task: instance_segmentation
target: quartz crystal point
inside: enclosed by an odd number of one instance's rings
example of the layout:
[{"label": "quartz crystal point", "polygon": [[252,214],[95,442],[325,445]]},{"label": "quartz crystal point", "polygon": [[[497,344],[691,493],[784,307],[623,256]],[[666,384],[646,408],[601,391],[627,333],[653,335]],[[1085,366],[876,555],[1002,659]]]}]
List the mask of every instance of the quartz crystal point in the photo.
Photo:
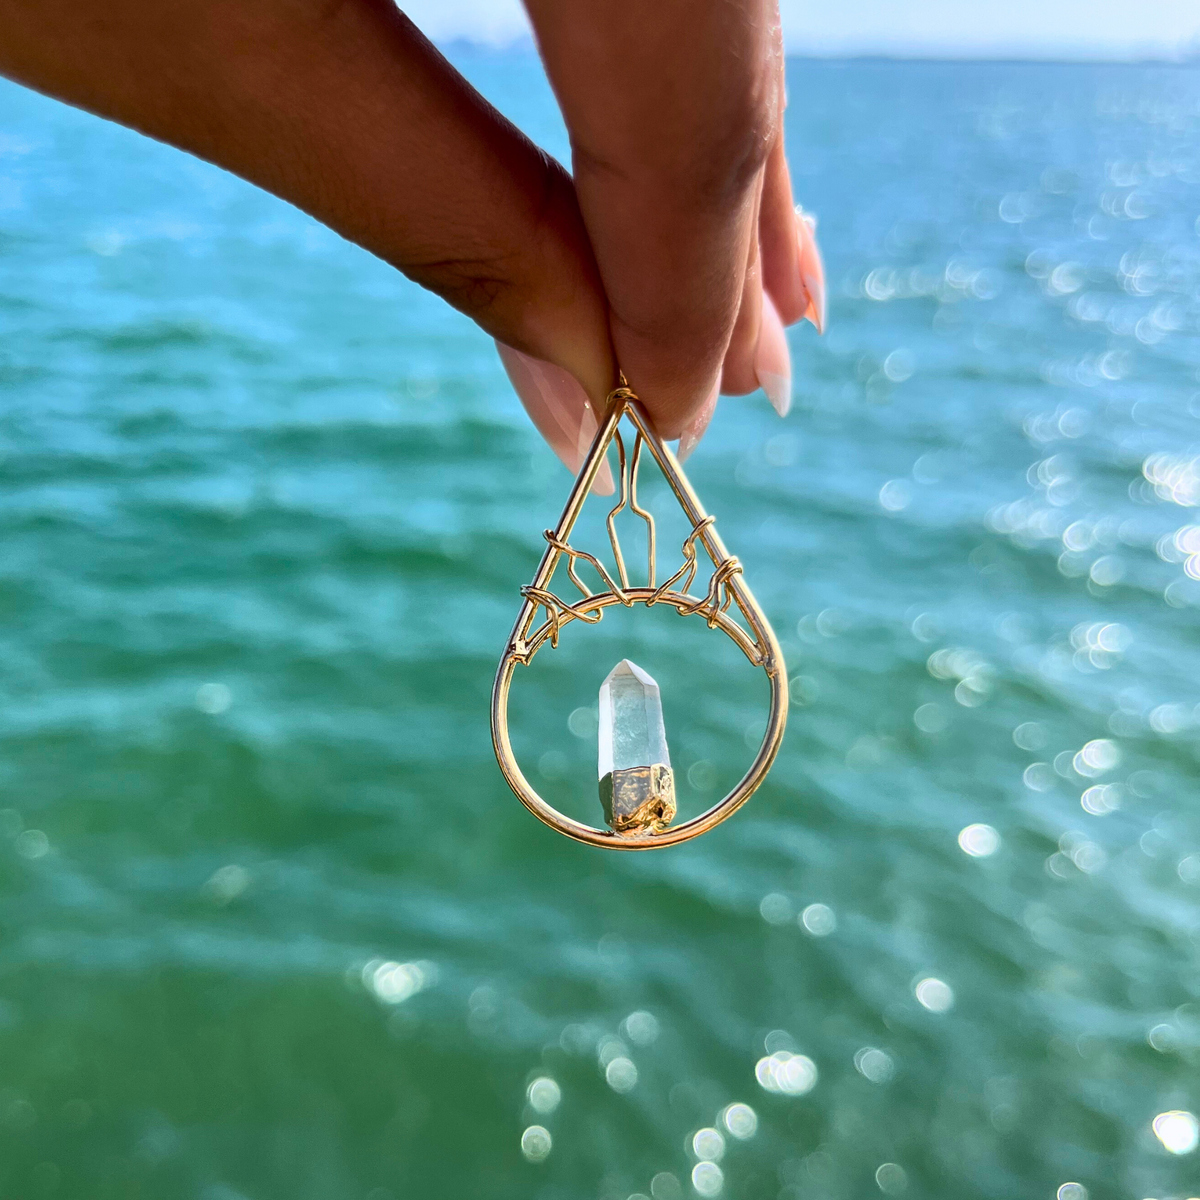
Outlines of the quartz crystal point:
[{"label": "quartz crystal point", "polygon": [[598,766],[600,796],[607,822],[616,833],[641,833],[662,830],[676,813],[673,779],[663,720],[659,686],[652,677],[630,660],[621,660],[605,680],[599,692],[599,749]]}]

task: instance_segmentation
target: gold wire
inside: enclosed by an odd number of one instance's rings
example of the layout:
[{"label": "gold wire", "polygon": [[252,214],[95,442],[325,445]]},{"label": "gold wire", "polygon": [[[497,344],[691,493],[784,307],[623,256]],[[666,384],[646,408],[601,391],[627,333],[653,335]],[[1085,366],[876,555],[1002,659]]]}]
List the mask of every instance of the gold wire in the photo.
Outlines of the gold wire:
[{"label": "gold wire", "polygon": [[628,589],[629,581],[615,526],[615,518],[626,506],[630,487],[627,469],[625,446],[619,430],[614,427],[613,438],[618,448],[620,486],[619,493],[620,497],[618,502],[608,514],[606,525],[622,588]]},{"label": "gold wire", "polygon": [[647,573],[648,577],[647,586],[653,590],[655,584],[656,554],[656,530],[654,518],[650,512],[639,506],[637,494],[637,486],[641,452],[645,439],[639,429],[635,440],[629,475],[630,507],[632,511],[643,519],[647,526],[648,556]]}]

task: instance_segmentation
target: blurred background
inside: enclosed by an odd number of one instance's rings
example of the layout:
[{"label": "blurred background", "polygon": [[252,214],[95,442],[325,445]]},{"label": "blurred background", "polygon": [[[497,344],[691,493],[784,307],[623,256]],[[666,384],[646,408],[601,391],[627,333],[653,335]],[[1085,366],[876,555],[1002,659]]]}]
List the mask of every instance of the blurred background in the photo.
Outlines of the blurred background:
[{"label": "blurred background", "polygon": [[[1176,1200],[1200,1194],[1200,812],[1200,298],[1200,66],[1189,62],[1200,17],[1179,3],[1075,7],[1064,2],[999,17],[940,4],[789,15],[789,155],[798,199],[818,214],[831,291],[829,335],[794,329],[795,407],[781,423],[761,396],[726,401],[688,469],[781,636],[791,673],[791,728],[771,779],[738,817],[688,847],[645,855],[607,855],[562,840],[523,811],[497,773],[487,732],[491,676],[569,479],[526,422],[486,338],[463,318],[296,211],[211,167],[11,85],[0,85],[0,1187],[4,1197],[393,1200],[423,1197],[853,1200],[880,1194],[939,1200]],[[517,682],[514,740],[531,777],[559,805],[595,822],[595,693],[616,659],[628,654],[660,681],[684,814],[708,805],[742,772],[763,725],[763,680],[702,624],[651,611],[574,627]],[[512,7],[414,8],[476,85],[554,154],[568,153],[553,101]],[[1157,55],[1163,62],[947,61],[991,52],[1044,58]],[[922,62],[846,57],[860,52],[927,55]]]}]

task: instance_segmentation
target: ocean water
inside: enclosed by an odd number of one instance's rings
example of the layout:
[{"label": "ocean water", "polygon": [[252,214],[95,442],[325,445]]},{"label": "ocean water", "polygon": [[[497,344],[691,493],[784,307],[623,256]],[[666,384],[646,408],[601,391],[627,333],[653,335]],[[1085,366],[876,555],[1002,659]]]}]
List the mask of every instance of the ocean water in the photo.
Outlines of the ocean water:
[{"label": "ocean water", "polygon": [[[470,323],[304,216],[211,167],[7,84],[0,95],[0,1195],[94,1200],[409,1200],[416,1197],[793,1200],[1119,1200],[1198,1195],[1200,1066],[1200,69],[794,62],[787,139],[797,198],[818,214],[831,287],[829,335],[794,329],[795,408],[781,423],[761,396],[727,400],[688,470],[785,644],[793,703],[787,740],[769,781],[746,808],[710,836],[669,852],[613,856],[571,843],[535,822],[506,789],[491,755],[487,707],[497,657],[570,480],[527,424],[486,339]],[[513,738],[533,781],[561,807],[596,822],[594,704],[601,679],[627,653],[660,681],[683,812],[708,804],[743,771],[764,716],[762,678],[701,623],[646,611],[573,628],[518,681]],[[532,57],[461,52],[460,65],[495,102],[556,153],[565,139]]]}]

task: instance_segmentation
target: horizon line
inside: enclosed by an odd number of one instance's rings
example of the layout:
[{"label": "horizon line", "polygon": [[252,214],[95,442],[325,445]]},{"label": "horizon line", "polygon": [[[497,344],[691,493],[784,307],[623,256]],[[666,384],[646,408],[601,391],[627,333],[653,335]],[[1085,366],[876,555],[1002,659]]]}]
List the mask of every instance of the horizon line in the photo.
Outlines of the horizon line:
[{"label": "horizon line", "polygon": [[[1165,52],[1122,56],[1097,54],[1064,55],[1051,53],[1043,54],[1012,52],[983,53],[961,52],[940,53],[928,51],[910,53],[877,51],[821,51],[815,48],[785,50],[785,59],[829,63],[931,64],[964,65],[974,64],[1084,66],[1165,66],[1181,68],[1200,68],[1200,49],[1193,42],[1185,51],[1173,54]],[[435,45],[442,50],[468,50],[489,53],[537,53],[534,38],[524,35],[503,43],[462,37],[435,40]]]}]

